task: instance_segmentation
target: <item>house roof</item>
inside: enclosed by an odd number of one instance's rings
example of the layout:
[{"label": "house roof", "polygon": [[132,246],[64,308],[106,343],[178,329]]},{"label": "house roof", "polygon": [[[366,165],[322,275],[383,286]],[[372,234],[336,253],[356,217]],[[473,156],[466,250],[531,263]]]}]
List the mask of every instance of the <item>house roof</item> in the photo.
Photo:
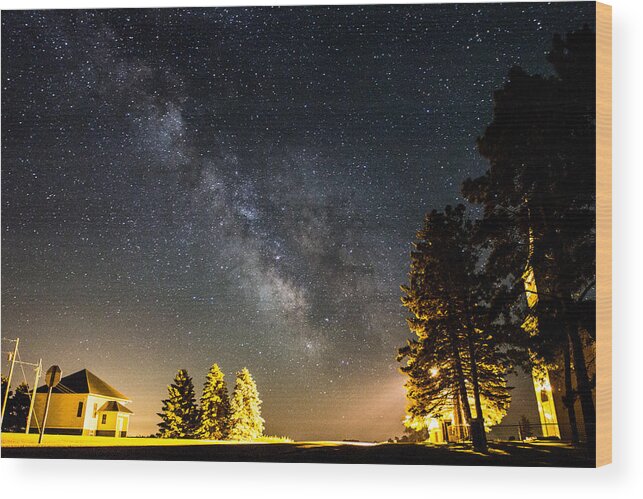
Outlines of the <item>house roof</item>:
[{"label": "house roof", "polygon": [[[103,396],[123,400],[130,400],[126,396],[86,369],[84,369],[62,378],[57,386],[53,389],[53,393],[66,393],[89,394]],[[37,393],[47,393],[48,387],[44,385],[37,389]]]},{"label": "house roof", "polygon": [[123,405],[116,401],[106,401],[96,412],[120,412],[132,414],[134,413],[129,409]]}]

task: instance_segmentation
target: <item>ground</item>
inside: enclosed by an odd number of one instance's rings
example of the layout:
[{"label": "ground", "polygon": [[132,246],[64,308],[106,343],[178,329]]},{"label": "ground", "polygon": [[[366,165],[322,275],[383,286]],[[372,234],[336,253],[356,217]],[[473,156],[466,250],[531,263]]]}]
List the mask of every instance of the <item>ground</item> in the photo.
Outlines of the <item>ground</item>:
[{"label": "ground", "polygon": [[472,452],[467,445],[454,445],[314,441],[308,442],[278,442],[274,441],[245,443],[143,438],[123,438],[46,435],[42,447],[37,445],[37,435],[12,434],[2,433],[2,458],[113,459],[187,461],[239,461],[395,464],[526,466],[593,467],[595,463],[580,449],[559,442],[493,442],[487,455]]}]

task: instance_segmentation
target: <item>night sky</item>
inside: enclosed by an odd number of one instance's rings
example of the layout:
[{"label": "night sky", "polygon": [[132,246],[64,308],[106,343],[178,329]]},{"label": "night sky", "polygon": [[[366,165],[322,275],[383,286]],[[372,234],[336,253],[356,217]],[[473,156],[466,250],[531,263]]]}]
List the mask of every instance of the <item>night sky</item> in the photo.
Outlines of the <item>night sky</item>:
[{"label": "night sky", "polygon": [[501,86],[510,67],[517,64],[532,72],[549,72],[545,57],[552,35],[594,24],[594,3],[585,3],[154,10],[50,11],[2,11],[2,337],[21,339],[22,359],[60,365],[65,375],[86,367],[128,395],[133,401],[132,434],[155,433],[160,402],[177,369],[187,368],[199,392],[209,365],[219,362],[231,387],[235,371],[246,366],[255,376],[262,399],[267,433],[302,439],[380,439],[401,434],[405,403],[402,374],[397,373],[396,350],[408,336],[398,286],[406,281],[410,245],[426,211],[462,201],[459,183],[487,168],[474,142],[491,120],[493,91]]}]

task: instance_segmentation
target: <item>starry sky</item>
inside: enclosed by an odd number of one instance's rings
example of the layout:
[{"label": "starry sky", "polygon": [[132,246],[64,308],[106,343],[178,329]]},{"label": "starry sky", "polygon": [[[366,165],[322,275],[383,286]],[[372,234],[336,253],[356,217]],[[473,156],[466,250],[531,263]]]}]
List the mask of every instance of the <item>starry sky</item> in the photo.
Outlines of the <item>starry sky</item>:
[{"label": "starry sky", "polygon": [[490,4],[63,11],[2,11],[2,336],[21,339],[22,359],[60,365],[65,375],[86,367],[132,398],[132,434],[155,433],[160,401],[177,369],[187,368],[199,391],[210,364],[218,362],[231,386],[235,371],[247,366],[255,377],[262,398],[267,433],[301,439],[382,439],[401,434],[405,392],[394,354],[408,336],[398,286],[406,281],[410,245],[426,211],[462,201],[459,190],[463,179],[483,173],[487,166],[476,150],[475,140],[491,120],[493,91],[501,86],[510,67],[518,64],[530,72],[549,73],[545,57],[553,35],[594,23],[594,3]]}]

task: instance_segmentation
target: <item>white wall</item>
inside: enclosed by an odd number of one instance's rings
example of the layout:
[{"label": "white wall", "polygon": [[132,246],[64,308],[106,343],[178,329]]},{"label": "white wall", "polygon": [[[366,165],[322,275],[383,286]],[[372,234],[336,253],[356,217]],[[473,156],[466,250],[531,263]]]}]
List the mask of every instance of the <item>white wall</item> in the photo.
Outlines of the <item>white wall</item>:
[{"label": "white wall", "polygon": [[[98,426],[98,414],[97,412],[106,402],[114,399],[104,397],[95,395],[88,395],[87,405],[88,409],[85,413],[84,424],[84,428],[89,431],[95,431]],[[94,406],[96,409],[96,414],[94,411]]]}]

